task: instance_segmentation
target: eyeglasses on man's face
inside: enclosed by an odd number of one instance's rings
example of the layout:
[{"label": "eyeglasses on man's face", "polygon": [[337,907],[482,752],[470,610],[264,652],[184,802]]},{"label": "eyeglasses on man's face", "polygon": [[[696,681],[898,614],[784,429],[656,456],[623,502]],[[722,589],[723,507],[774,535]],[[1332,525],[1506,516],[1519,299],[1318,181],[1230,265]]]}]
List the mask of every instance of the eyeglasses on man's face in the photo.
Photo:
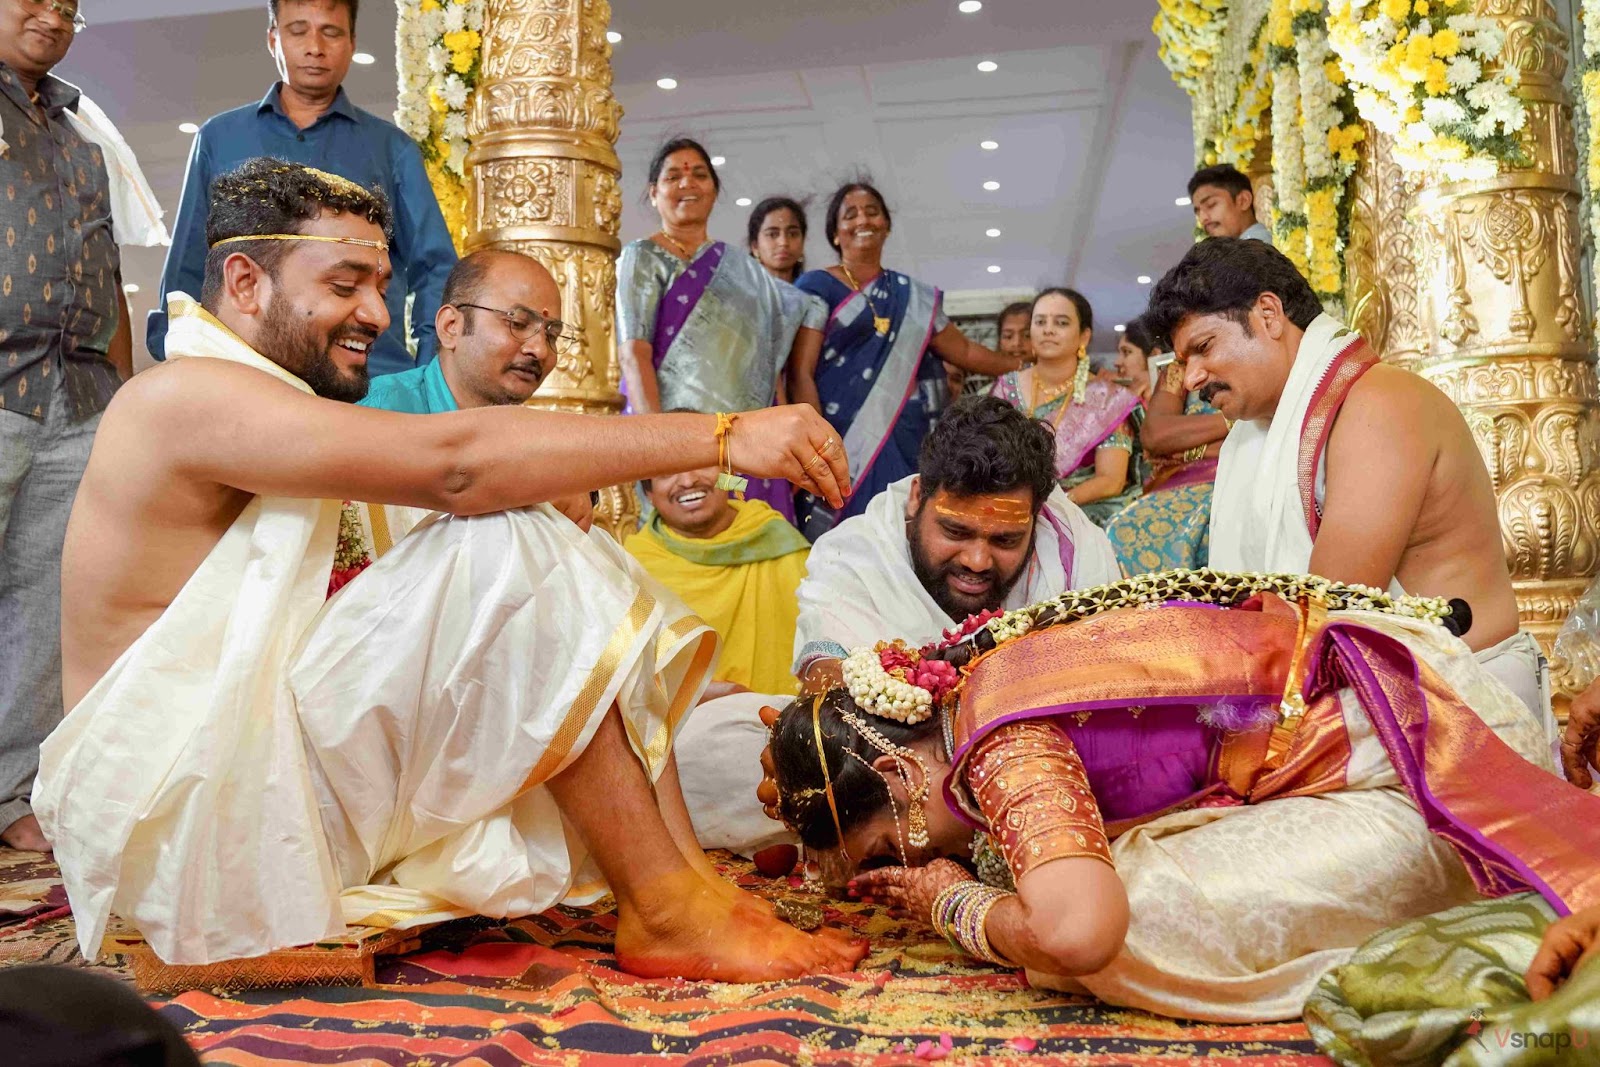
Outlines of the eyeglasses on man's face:
[{"label": "eyeglasses on man's face", "polygon": [[533,337],[536,332],[542,332],[548,347],[559,353],[566,353],[576,342],[578,333],[559,319],[550,319],[524,308],[503,309],[470,303],[459,303],[452,305],[458,308],[472,308],[492,313],[499,316],[515,339],[525,341]]},{"label": "eyeglasses on man's face", "polygon": [[35,16],[47,10],[52,12],[72,28],[75,34],[83,31],[88,26],[84,16],[79,12],[76,0],[22,0],[23,7],[32,12]]}]

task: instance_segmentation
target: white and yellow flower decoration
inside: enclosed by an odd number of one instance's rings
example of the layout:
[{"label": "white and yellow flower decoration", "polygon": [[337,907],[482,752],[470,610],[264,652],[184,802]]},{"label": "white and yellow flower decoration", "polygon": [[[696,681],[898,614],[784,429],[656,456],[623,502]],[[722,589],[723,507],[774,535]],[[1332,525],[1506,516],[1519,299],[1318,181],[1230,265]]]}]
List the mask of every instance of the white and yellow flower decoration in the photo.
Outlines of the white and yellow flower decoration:
[{"label": "white and yellow flower decoration", "polygon": [[1493,177],[1502,162],[1520,163],[1523,154],[1516,135],[1526,123],[1526,109],[1516,92],[1521,72],[1516,68],[1495,66],[1506,39],[1495,20],[1470,14],[1471,4],[1463,0],[1328,0],[1327,21],[1329,42],[1351,84],[1360,114],[1393,139],[1395,160],[1405,171],[1457,181]]},{"label": "white and yellow flower decoration", "polygon": [[[1586,138],[1585,191],[1590,239],[1600,248],[1600,0],[1583,0],[1581,11],[1582,48],[1583,64],[1580,78],[1581,100]],[[1600,271],[1596,271],[1595,283],[1597,299],[1600,299]]]},{"label": "white and yellow flower decoration", "polygon": [[467,229],[465,162],[470,143],[466,124],[471,95],[479,79],[486,0],[399,0],[399,21],[397,30],[399,89],[396,122],[421,147],[430,179],[453,237],[460,247]]}]

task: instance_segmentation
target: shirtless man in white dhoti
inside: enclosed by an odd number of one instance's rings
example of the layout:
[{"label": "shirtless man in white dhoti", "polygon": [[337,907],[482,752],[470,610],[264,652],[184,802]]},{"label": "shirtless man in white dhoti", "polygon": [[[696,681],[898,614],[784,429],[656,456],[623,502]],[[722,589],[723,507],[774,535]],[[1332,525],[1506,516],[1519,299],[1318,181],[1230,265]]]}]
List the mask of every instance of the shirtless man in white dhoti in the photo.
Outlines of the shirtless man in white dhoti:
[{"label": "shirtless man in white dhoti", "polygon": [[[416,417],[353,406],[366,387],[366,348],[386,327],[388,208],[381,195],[296,164],[254,159],[213,186],[203,303],[176,296],[168,362],[130,381],[106,413],[70,524],[64,559],[64,686],[69,715],[44,746],[34,804],[56,848],[86,955],[94,956],[111,912],[134,924],[165,961],[199,965],[341,934],[347,922],[401,926],[464,914],[519,915],[611,890],[618,900],[617,958],[632,972],[750,981],[854,966],[865,947],[838,934],[805,935],[779,922],[764,905],[720,880],[695,844],[670,763],[670,733],[708,679],[716,637],[635,569],[604,534],[583,532],[541,501],[719,462],[718,418],[690,415],[603,419],[503,406]],[[826,422],[805,406],[746,413],[723,438],[730,468],[786,479],[837,502],[849,476]],[[377,560],[326,601],[331,568],[350,563],[350,531],[369,529]],[[387,551],[380,502],[440,511]],[[348,521],[348,500],[375,502],[365,525]]]},{"label": "shirtless man in white dhoti", "polygon": [[1216,406],[1234,424],[1223,446],[1212,507],[1210,564],[1221,570],[1302,572],[1409,594],[1467,601],[1472,618],[1463,638],[1485,667],[1544,719],[1555,743],[1545,667],[1534,637],[1522,632],[1502,541],[1494,488],[1472,433],[1454,403],[1429,380],[1381,361],[1359,335],[1325,313],[1309,285],[1285,256],[1262,242],[1214,237],[1196,245],[1153,288],[1146,322],[1172,342],[1187,388]]}]

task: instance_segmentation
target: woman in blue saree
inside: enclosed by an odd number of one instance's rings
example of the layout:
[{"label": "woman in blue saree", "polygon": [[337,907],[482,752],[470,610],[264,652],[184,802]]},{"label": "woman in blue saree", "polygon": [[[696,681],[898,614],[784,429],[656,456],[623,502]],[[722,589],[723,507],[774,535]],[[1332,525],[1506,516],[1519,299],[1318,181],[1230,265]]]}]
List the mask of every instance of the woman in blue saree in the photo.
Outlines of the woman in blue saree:
[{"label": "woman in blue saree", "polygon": [[995,376],[1015,368],[1018,363],[968,339],[944,314],[940,290],[882,266],[883,245],[891,230],[891,216],[882,195],[867,182],[849,182],[832,196],[825,219],[826,239],[841,255],[838,266],[805,272],[795,285],[820,298],[830,310],[819,353],[797,348],[791,371],[791,400],[813,403],[840,433],[849,461],[854,489],[843,510],[835,511],[822,501],[800,494],[801,530],[813,541],[844,518],[861,513],[872,498],[887,486],[915,473],[921,442],[949,398],[943,359],[973,373]]},{"label": "woman in blue saree", "polygon": [[[707,226],[721,183],[705,149],[695,141],[675,138],[658,151],[649,168],[649,199],[661,218],[659,232],[624,246],[618,264],[618,345],[629,414],[687,410],[707,413],[748,411],[769,406],[781,395],[783,371],[799,351],[818,352],[826,313],[821,302],[771,275],[757,260],[708,237]],[[792,522],[795,518],[792,488],[782,480],[752,479],[747,495],[767,502]]]}]

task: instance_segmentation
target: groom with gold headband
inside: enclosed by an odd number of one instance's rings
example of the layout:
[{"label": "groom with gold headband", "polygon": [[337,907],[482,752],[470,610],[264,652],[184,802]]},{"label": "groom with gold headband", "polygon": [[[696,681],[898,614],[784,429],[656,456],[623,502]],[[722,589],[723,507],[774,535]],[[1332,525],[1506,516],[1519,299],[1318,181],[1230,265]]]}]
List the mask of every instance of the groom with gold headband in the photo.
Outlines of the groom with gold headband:
[{"label": "groom with gold headband", "polygon": [[[715,462],[722,445],[730,468],[791,480],[838,503],[849,477],[825,422],[808,408],[776,408],[728,419],[684,415],[608,420],[507,406],[414,416],[352,406],[365,393],[367,350],[387,325],[389,205],[380,194],[300,165],[257,158],[213,184],[202,302],[175,295],[166,364],[136,377],[108,408],[70,521],[63,564],[65,720],[44,744],[34,806],[56,850],[86,956],[93,957],[112,913],[133,924],[166,963],[203,965],[339,935],[348,924],[403,926],[465,914],[515,916],[612,891],[618,900],[617,958],[628,971],[749,981],[854,966],[865,948],[836,934],[802,935],[717,876],[694,842],[671,758],[672,733],[707,681],[716,638],[601,533],[584,533],[542,501]],[[378,507],[342,506],[353,499],[439,511],[391,546]]]}]

